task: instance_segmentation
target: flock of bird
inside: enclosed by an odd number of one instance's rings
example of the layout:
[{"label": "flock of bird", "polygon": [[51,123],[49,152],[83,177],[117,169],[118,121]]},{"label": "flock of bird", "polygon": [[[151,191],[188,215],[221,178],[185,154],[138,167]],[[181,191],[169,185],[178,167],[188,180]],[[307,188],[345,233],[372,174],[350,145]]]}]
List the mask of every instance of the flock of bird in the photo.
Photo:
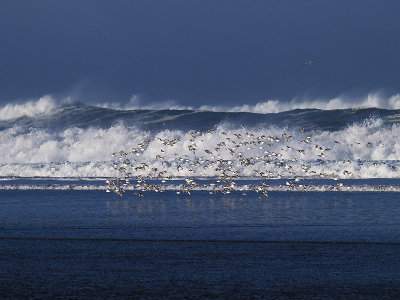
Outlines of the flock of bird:
[{"label": "flock of bird", "polygon": [[[286,187],[296,190],[307,190],[307,185],[301,183],[302,179],[321,178],[338,180],[342,178],[351,178],[353,175],[350,169],[340,170],[341,174],[334,172],[319,172],[314,169],[316,165],[322,166],[327,164],[327,158],[332,149],[313,142],[313,137],[306,134],[302,127],[295,143],[291,143],[293,136],[285,132],[278,136],[274,136],[241,131],[232,132],[218,131],[210,131],[202,132],[198,130],[189,132],[187,137],[164,138],[158,135],[151,139],[144,140],[128,152],[122,150],[110,155],[117,158],[110,166],[121,175],[116,178],[107,180],[107,192],[112,191],[121,196],[129,187],[134,188],[136,196],[142,197],[146,191],[164,192],[167,182],[183,181],[176,193],[190,195],[192,190],[208,190],[210,194],[222,193],[228,194],[234,191],[241,191],[244,195],[249,189],[237,184],[238,179],[249,178],[259,180],[257,184],[253,184],[250,189],[258,193],[268,196],[268,187],[267,180],[284,178]],[[368,142],[364,146],[368,148],[373,146],[382,147],[384,143],[380,141],[376,143]],[[347,145],[348,147],[363,146],[358,141]],[[338,189],[343,188],[343,182],[338,182],[334,188]],[[202,178],[212,179],[205,183],[199,183]],[[343,141],[334,140],[333,147]],[[343,164],[353,164],[350,159]],[[305,145],[301,149],[298,145]]]}]

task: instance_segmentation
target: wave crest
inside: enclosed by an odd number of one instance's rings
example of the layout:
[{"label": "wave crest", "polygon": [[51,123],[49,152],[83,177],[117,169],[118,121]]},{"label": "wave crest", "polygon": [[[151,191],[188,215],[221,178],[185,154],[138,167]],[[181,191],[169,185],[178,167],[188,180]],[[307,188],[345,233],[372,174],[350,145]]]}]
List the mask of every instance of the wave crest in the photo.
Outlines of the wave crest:
[{"label": "wave crest", "polygon": [[277,100],[269,100],[258,103],[254,105],[245,104],[240,106],[227,107],[221,106],[213,106],[205,105],[200,107],[199,110],[222,112],[240,112],[263,113],[276,113],[298,109],[310,109],[310,108],[326,110],[357,108],[373,108],[396,109],[400,109],[400,94],[394,95],[388,98],[382,97],[378,94],[371,93],[361,100],[355,101],[351,101],[345,98],[338,97],[327,100],[304,100],[302,101],[295,99],[289,102],[285,102]]},{"label": "wave crest", "polygon": [[32,117],[32,116],[49,113],[53,111],[57,108],[57,104],[51,96],[45,96],[36,101],[29,101],[23,104],[8,104],[0,109],[0,120],[9,120],[18,118],[24,116]]}]

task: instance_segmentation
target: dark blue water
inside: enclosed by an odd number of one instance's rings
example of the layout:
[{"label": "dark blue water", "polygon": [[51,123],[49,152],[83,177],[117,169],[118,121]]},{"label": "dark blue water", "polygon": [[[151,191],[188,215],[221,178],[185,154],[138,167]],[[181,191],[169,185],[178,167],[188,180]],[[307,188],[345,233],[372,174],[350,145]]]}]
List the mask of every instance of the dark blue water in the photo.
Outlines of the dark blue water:
[{"label": "dark blue water", "polygon": [[400,224],[400,199],[398,193],[324,192],[271,192],[268,199],[254,192],[244,197],[241,193],[214,196],[205,191],[193,192],[192,196],[177,196],[174,191],[163,193],[149,193],[139,199],[130,191],[123,197],[98,191],[53,191],[1,191],[0,228],[3,236],[24,237],[89,238],[158,239],[196,239],[274,241],[303,241],[400,242],[400,235],[398,231]]},{"label": "dark blue water", "polygon": [[271,192],[268,199],[251,193],[246,196],[236,194],[211,196],[206,192],[195,192],[189,197],[169,192],[163,194],[149,193],[142,198],[136,198],[128,193],[123,197],[100,191],[2,191],[0,196],[0,285],[2,298],[30,298],[145,297],[158,298],[169,297],[238,298],[258,297],[273,298],[341,298],[345,297],[392,298],[400,295],[400,233],[399,229],[400,199],[398,193],[298,192]]}]

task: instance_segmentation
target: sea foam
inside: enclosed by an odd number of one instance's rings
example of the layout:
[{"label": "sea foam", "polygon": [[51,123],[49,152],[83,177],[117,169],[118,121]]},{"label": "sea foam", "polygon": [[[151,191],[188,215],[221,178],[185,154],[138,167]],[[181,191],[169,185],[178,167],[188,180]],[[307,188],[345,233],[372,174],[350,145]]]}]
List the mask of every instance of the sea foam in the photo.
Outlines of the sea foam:
[{"label": "sea foam", "polygon": [[[291,177],[309,175],[334,174],[340,178],[399,178],[400,144],[400,128],[398,124],[386,125],[379,119],[369,119],[360,123],[349,126],[342,130],[330,132],[326,131],[303,132],[298,128],[283,128],[279,127],[230,129],[228,125],[219,125],[211,132],[201,132],[193,135],[194,131],[164,130],[153,132],[121,124],[107,128],[69,128],[58,132],[45,129],[27,129],[15,127],[0,131],[0,176],[8,176],[83,177],[110,177],[119,174],[110,165],[119,163],[118,154],[121,150],[129,154],[131,162],[134,166],[146,163],[159,170],[165,171],[168,176],[183,176],[214,177],[219,175],[217,170],[204,167],[212,161],[221,160],[230,160],[232,165],[241,177],[253,177],[258,175],[254,171],[267,173],[273,178],[279,175]],[[146,147],[137,155],[130,152],[146,140]],[[132,176],[146,174],[139,169],[130,166]],[[251,158],[251,165],[247,166],[242,163],[244,158]],[[162,141],[176,141],[173,146],[165,146]],[[237,145],[242,143],[235,151],[235,156],[228,149]],[[249,144],[258,136],[262,144]],[[156,155],[165,156],[168,163],[162,162]],[[308,172],[303,171],[302,166],[307,164]],[[287,142],[283,135],[292,136]],[[182,170],[177,170],[178,163],[182,166]],[[110,153],[117,153],[117,157],[112,157]],[[289,173],[286,164],[290,166],[289,170],[294,173]],[[223,141],[227,146],[220,146]],[[196,147],[193,151],[190,145]],[[238,140],[237,135],[243,137]],[[207,150],[213,153],[208,155]],[[241,152],[241,157],[236,156]]]}]

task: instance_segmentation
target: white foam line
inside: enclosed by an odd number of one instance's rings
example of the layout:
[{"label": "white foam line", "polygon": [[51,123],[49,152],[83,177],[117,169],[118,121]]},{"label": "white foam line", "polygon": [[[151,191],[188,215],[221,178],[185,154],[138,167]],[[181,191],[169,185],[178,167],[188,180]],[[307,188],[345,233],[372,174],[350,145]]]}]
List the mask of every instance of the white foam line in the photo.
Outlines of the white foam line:
[{"label": "white foam line", "polygon": [[[265,190],[269,192],[277,191],[288,192],[396,192],[400,192],[400,186],[387,185],[372,186],[370,185],[358,185],[344,186],[340,187],[336,185],[309,185],[290,187],[283,185],[265,186]],[[76,191],[107,191],[107,186],[91,185],[65,185],[61,184],[41,185],[19,184],[13,185],[0,185],[0,190],[21,190],[25,191],[34,190],[48,190],[65,191],[69,190]],[[233,193],[248,192],[253,192],[255,185],[239,185]],[[178,191],[182,189],[183,185],[160,185],[162,191]],[[195,187],[190,191],[212,191],[212,187]],[[141,191],[141,188],[137,188],[130,186],[125,188],[125,191]],[[221,194],[219,191],[217,194]]]}]

